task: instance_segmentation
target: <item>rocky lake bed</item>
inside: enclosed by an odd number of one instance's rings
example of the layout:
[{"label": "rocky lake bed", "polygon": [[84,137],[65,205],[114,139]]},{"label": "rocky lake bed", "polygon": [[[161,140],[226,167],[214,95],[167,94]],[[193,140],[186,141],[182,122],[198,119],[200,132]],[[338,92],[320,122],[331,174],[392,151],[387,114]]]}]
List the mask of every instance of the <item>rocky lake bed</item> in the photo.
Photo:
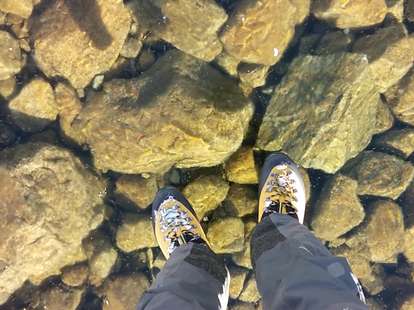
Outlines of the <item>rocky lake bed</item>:
[{"label": "rocky lake bed", "polygon": [[414,1],[406,0],[0,0],[0,232],[0,309],[132,310],[165,262],[152,232],[150,205],[158,189],[166,185],[176,185],[188,198],[202,222],[213,250],[224,257],[232,277],[229,310],[250,310],[262,308],[250,260],[250,236],[256,224],[258,173],[267,154],[281,150],[301,165],[308,196],[306,223],[334,254],[346,257],[363,287],[371,309],[414,310]]}]

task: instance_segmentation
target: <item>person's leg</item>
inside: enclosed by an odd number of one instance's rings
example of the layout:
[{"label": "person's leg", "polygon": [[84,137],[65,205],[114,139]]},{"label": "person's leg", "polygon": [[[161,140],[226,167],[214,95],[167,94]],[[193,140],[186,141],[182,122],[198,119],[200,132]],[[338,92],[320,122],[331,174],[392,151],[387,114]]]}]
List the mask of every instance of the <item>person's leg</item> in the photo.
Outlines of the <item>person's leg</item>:
[{"label": "person's leg", "polygon": [[192,207],[183,195],[176,188],[168,187],[159,191],[152,205],[152,217],[155,236],[162,252],[167,259],[166,265],[158,275],[155,281],[148,291],[142,297],[137,309],[142,310],[162,310],[167,309],[171,310],[226,309],[229,295],[230,276],[222,258],[213,253],[209,247],[208,241]]},{"label": "person's leg", "polygon": [[296,219],[288,215],[279,214],[275,213],[267,216],[258,224],[252,236],[251,245],[252,264],[255,271],[258,289],[262,297],[265,310],[286,309],[310,309],[369,309],[362,301],[363,297],[362,289],[356,278],[352,275],[351,270],[345,258],[332,256],[319,240],[315,238],[311,232]]},{"label": "person's leg", "polygon": [[251,245],[252,264],[255,271],[258,289],[263,299],[264,310],[289,309],[301,310],[326,309],[367,309],[367,306],[360,300],[364,300],[362,289],[357,280],[352,274],[346,259],[333,256],[315,236],[302,224],[304,219],[306,203],[305,190],[302,177],[298,166],[286,155],[279,153],[274,153],[267,158],[261,172],[259,188],[259,208],[258,219],[259,223],[252,234]]},{"label": "person's leg", "polygon": [[226,309],[227,305],[229,288],[229,276],[224,264],[223,260],[216,255],[205,245],[194,243],[189,244],[178,247],[172,254],[164,267],[157,276],[156,280],[149,290],[144,294],[138,306],[138,310],[163,310],[167,309],[171,310]]}]

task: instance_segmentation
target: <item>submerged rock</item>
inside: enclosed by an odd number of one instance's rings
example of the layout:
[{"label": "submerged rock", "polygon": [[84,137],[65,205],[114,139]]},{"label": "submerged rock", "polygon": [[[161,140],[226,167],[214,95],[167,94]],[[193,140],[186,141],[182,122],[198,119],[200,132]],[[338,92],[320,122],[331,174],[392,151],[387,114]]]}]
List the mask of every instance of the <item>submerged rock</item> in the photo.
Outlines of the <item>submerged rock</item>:
[{"label": "submerged rock", "polygon": [[231,184],[229,192],[224,203],[227,212],[234,216],[241,217],[257,212],[258,208],[258,204],[257,189],[249,186],[236,184]]},{"label": "submerged rock", "polygon": [[255,1],[249,0],[238,1],[234,12],[224,27],[220,38],[223,43],[226,52],[237,59],[244,62],[261,64],[269,66],[274,64],[280,60],[295,34],[295,28],[298,24],[302,23],[309,13],[310,5],[310,0],[297,0],[293,1],[285,0],[278,1],[268,0]]},{"label": "submerged rock", "polygon": [[332,173],[340,169],[347,160],[354,157],[368,145],[373,134],[377,132],[378,94],[365,56],[347,53],[338,53],[325,56],[301,56],[295,59],[291,65],[287,74],[276,89],[268,107],[258,134],[257,145],[260,149],[269,151],[282,150],[291,156],[296,162],[305,167],[319,169]]},{"label": "submerged rock", "polygon": [[129,252],[150,247],[157,247],[158,244],[155,238],[152,226],[151,218],[143,215],[128,214],[124,217],[124,221],[118,229],[116,236],[116,243],[119,248],[125,252]]},{"label": "submerged rock", "polygon": [[414,263],[414,226],[413,226],[405,230],[404,237],[404,255],[410,263]]},{"label": "submerged rock", "polygon": [[0,80],[6,80],[12,77],[20,71],[23,66],[22,56],[18,41],[14,38],[6,31],[0,30]]},{"label": "submerged rock", "polygon": [[137,305],[143,294],[149,287],[149,280],[142,274],[130,274],[128,275],[119,275],[108,279],[100,289],[98,293],[103,297],[103,310],[135,310]]},{"label": "submerged rock", "polygon": [[12,144],[16,141],[17,137],[17,136],[12,127],[5,123],[0,121],[0,149],[8,146]]},{"label": "submerged rock", "polygon": [[0,3],[0,11],[2,11],[6,13],[10,13],[21,17],[26,19],[29,18],[32,12],[34,4],[34,0],[1,0]]},{"label": "submerged rock", "polygon": [[239,266],[246,267],[244,268],[252,269],[250,251],[250,246],[251,236],[253,231],[257,224],[257,222],[253,220],[248,220],[244,225],[244,236],[245,240],[243,250],[237,253],[234,253],[232,256],[233,261]]},{"label": "submerged rock", "polygon": [[0,272],[0,304],[4,303],[12,293],[18,289],[27,281],[37,285],[41,283],[47,277],[60,274],[62,267],[87,259],[82,249],[82,240],[103,221],[103,196],[106,184],[84,167],[80,161],[67,150],[52,145],[42,144],[24,144],[0,152],[0,197],[0,206],[3,216],[0,221],[0,228],[2,235],[0,246],[0,262],[3,267]]},{"label": "submerged rock", "polygon": [[[186,0],[170,1],[166,0],[156,1],[148,1],[156,7],[152,11],[158,11],[158,16],[153,16],[151,22],[150,29],[156,33],[159,37],[173,45],[184,52],[205,61],[212,61],[222,50],[222,45],[218,38],[218,32],[227,19],[227,13],[213,0]],[[142,10],[148,4],[140,6],[137,10]],[[141,0],[142,3],[148,0]]]},{"label": "submerged rock", "polygon": [[6,80],[0,80],[0,96],[2,96],[7,99],[8,99],[9,96],[13,94],[16,88],[16,81],[14,77],[12,77]]},{"label": "submerged rock", "polygon": [[229,268],[231,280],[230,283],[229,297],[233,299],[237,299],[242,291],[244,286],[244,285],[248,272],[246,269],[234,266],[233,266]]},{"label": "submerged rock", "polygon": [[243,250],[244,242],[244,224],[242,220],[238,218],[232,217],[226,218],[220,218],[209,224],[207,234],[207,238],[210,244],[213,251],[218,254],[239,252]]},{"label": "submerged rock", "polygon": [[226,197],[229,190],[229,184],[224,180],[220,177],[215,175],[208,175],[206,176],[202,176],[189,183],[183,190],[183,194],[188,200],[196,212],[198,220],[202,220],[206,214],[216,209],[219,205]]},{"label": "submerged rock", "polygon": [[85,240],[84,240],[83,244],[86,254],[88,258],[89,270],[89,275],[88,279],[90,284],[97,287],[101,285],[105,279],[109,276],[118,258],[118,252],[114,249],[108,236],[104,235],[105,234],[100,231],[95,232]]},{"label": "submerged rock", "polygon": [[407,75],[400,80],[400,82],[388,90],[385,94],[387,101],[391,108],[395,116],[401,121],[409,124],[414,126],[414,75],[412,69]]},{"label": "submerged rock", "polygon": [[318,200],[315,205],[311,222],[311,226],[316,236],[324,240],[333,241],[361,223],[365,216],[364,209],[358,198],[357,193],[358,184],[354,179],[338,174],[331,178],[323,188]]},{"label": "submerged rock", "polygon": [[258,170],[255,163],[253,148],[251,147],[241,147],[238,151],[231,156],[225,165],[225,170],[227,178],[230,182],[241,184],[258,184]]},{"label": "submerged rock", "polygon": [[89,269],[87,264],[85,263],[80,263],[75,265],[66,267],[62,269],[62,282],[67,285],[73,287],[79,287],[83,285],[87,281],[89,274]]},{"label": "submerged rock", "polygon": [[414,151],[414,129],[408,128],[403,129],[394,129],[383,134],[375,138],[374,141],[375,146],[384,149],[402,156],[407,159]]},{"label": "submerged rock", "polygon": [[176,51],[170,51],[138,79],[126,80],[116,80],[105,84],[102,92],[95,93],[88,98],[86,106],[82,109],[72,127],[82,133],[94,156],[94,163],[97,168],[104,171],[109,169],[125,173],[157,173],[164,172],[174,165],[180,168],[199,166],[213,166],[221,163],[239,148],[253,113],[253,106],[241,93],[235,82],[229,79],[205,63]]},{"label": "submerged rock", "polygon": [[136,209],[146,209],[152,202],[158,190],[157,179],[153,176],[146,179],[141,176],[137,175],[122,175],[116,182],[116,187],[115,194],[120,202],[128,204],[132,203]]},{"label": "submerged rock", "polygon": [[229,307],[229,310],[255,310],[257,309],[254,304],[250,303],[240,302],[239,301]]},{"label": "submerged rock", "polygon": [[82,297],[84,293],[82,289],[68,289],[57,287],[50,287],[40,292],[37,298],[32,301],[27,309],[33,310],[38,309],[55,309],[76,310],[81,302]]},{"label": "submerged rock", "polygon": [[358,195],[370,195],[384,197],[388,197],[394,199],[398,198],[403,191],[407,188],[414,176],[414,167],[408,162],[394,156],[379,152],[369,151],[365,151],[356,158],[350,161],[344,168],[344,173],[358,181]]},{"label": "submerged rock", "polygon": [[66,78],[76,89],[85,87],[98,74],[109,70],[116,60],[122,48],[130,28],[131,19],[128,11],[121,0],[74,1],[53,0],[51,5],[44,10],[40,16],[33,20],[33,24],[31,28],[31,39],[34,45],[34,57],[37,63],[44,73],[50,77],[59,76]]},{"label": "submerged rock", "polygon": [[239,297],[239,300],[246,302],[255,303],[259,301],[261,297],[261,296],[258,291],[256,281],[254,276],[251,276],[247,281],[242,292],[241,293]]},{"label": "submerged rock", "polygon": [[336,0],[317,0],[312,3],[312,12],[317,18],[328,22],[332,24],[336,27],[344,29],[349,28],[358,28],[370,26],[378,24],[383,21],[388,10],[385,0],[374,0],[370,1],[360,0],[352,0],[348,1]]},{"label": "submerged rock", "polygon": [[9,106],[13,121],[23,130],[29,132],[39,131],[55,120],[58,114],[58,109],[56,104],[53,90],[49,83],[39,78],[37,78],[29,82],[14,99],[10,101]]},{"label": "submerged rock", "polygon": [[408,36],[404,24],[398,24],[379,29],[373,34],[362,37],[355,42],[352,49],[354,53],[359,53],[367,55],[370,68],[378,88],[382,93],[399,81],[409,70],[412,67],[414,59],[414,36]]}]

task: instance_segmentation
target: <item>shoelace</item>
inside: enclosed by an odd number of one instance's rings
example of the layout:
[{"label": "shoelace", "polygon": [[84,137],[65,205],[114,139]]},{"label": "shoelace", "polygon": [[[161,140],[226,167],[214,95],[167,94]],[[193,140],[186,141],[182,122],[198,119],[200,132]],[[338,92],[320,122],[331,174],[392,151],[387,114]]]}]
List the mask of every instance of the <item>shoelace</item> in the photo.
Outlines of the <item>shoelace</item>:
[{"label": "shoelace", "polygon": [[[181,210],[178,204],[176,204],[170,208],[163,208],[161,204],[159,211],[160,217],[160,229],[165,235],[165,239],[169,245],[168,250],[170,254],[177,246],[199,239],[199,237],[195,231],[195,227],[191,219],[186,212]],[[174,197],[170,196],[168,198],[169,200],[174,199]]]},{"label": "shoelace", "polygon": [[295,187],[295,180],[292,176],[292,171],[285,165],[281,165],[276,167],[280,173],[270,173],[271,180],[265,184],[266,188],[266,192],[268,192],[270,197],[267,197],[265,201],[265,214],[276,213],[287,214],[292,216],[297,217],[297,209],[294,204],[297,200],[296,195],[297,191]]}]

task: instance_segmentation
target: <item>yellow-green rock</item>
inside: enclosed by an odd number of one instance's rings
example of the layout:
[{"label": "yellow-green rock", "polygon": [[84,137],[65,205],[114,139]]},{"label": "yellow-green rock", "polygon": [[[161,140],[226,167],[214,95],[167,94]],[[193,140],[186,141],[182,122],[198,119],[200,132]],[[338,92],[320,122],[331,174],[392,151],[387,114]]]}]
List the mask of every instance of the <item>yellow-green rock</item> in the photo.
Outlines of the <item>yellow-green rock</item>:
[{"label": "yellow-green rock", "polygon": [[228,194],[224,203],[227,212],[234,216],[241,217],[254,213],[258,211],[258,200],[257,189],[254,188],[247,185],[241,185],[233,183],[230,187]]},{"label": "yellow-green rock", "polygon": [[129,214],[125,214],[123,221],[116,234],[116,244],[121,250],[125,252],[129,252],[150,247],[157,247],[158,245],[154,235],[151,218],[146,216],[141,215]]},{"label": "yellow-green rock", "polygon": [[237,152],[233,154],[225,164],[225,168],[227,179],[231,182],[242,184],[258,184],[258,170],[255,163],[254,155],[252,147],[241,147]]},{"label": "yellow-green rock", "polygon": [[232,217],[228,217],[226,218],[221,218],[214,221],[209,224],[207,234],[207,238],[211,246],[211,249],[217,254],[230,253],[234,253],[242,251],[244,246],[244,224],[242,220],[238,218]]}]

